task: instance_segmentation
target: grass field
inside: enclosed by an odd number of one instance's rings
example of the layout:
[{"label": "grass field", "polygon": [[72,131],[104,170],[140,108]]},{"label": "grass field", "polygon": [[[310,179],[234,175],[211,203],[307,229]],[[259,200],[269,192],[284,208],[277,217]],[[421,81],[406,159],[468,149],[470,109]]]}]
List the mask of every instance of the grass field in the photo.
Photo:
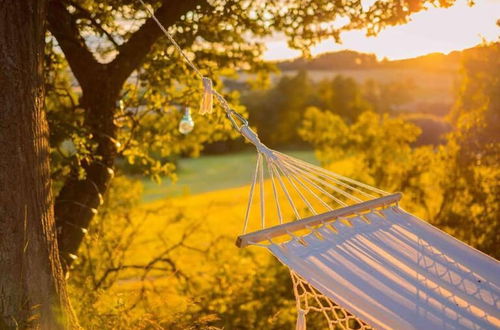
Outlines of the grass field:
[{"label": "grass field", "polygon": [[[196,194],[242,186],[250,184],[255,167],[256,153],[252,151],[233,154],[212,156],[205,156],[198,158],[191,158],[181,159],[178,164],[178,179],[175,183],[168,179],[165,179],[159,184],[149,179],[142,180],[144,187],[143,202],[150,202],[155,201],[169,197],[176,197],[185,195]],[[292,151],[287,153],[295,157],[317,164],[313,151]]]}]

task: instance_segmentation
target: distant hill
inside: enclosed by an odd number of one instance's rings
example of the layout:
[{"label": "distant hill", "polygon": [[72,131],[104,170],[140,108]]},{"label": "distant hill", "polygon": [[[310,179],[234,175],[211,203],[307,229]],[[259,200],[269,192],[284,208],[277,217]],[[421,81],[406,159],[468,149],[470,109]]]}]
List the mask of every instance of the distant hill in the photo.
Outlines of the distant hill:
[{"label": "distant hill", "polygon": [[343,51],[324,53],[317,56],[311,59],[299,58],[292,60],[285,61],[276,63],[282,71],[299,70],[328,70],[351,69],[366,69],[376,67],[379,63],[375,55],[373,54],[360,53],[355,51],[347,50]]},{"label": "distant hill", "polygon": [[413,58],[400,60],[386,60],[378,61],[375,55],[348,50],[325,53],[319,55],[311,59],[299,58],[275,63],[281,71],[303,70],[325,71],[334,70],[347,70],[386,69],[399,69],[408,68],[428,71],[439,72],[446,71],[451,72],[455,72],[459,69],[463,55],[472,52],[479,52],[485,47],[477,46],[461,51],[454,51],[448,54],[438,53],[433,53]]},{"label": "distant hill", "polygon": [[467,51],[471,51],[472,49],[468,50],[460,51],[454,51],[448,54],[438,53],[433,53],[413,58],[390,61],[387,60],[379,62],[379,66],[385,68],[396,68],[400,69],[405,68],[411,68],[420,70],[437,72],[440,71],[456,71],[460,68],[462,57]]}]

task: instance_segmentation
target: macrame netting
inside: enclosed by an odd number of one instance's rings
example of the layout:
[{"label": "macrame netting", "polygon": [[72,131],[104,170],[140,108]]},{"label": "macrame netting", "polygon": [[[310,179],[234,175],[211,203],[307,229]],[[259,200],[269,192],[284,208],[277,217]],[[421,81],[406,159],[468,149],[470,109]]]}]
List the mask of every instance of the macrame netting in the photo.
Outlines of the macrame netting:
[{"label": "macrame netting", "polygon": [[324,316],[330,330],[339,329],[373,329],[361,320],[352,315],[348,311],[334,303],[332,300],[322,294],[292,270],[290,270],[297,307],[299,322],[304,322],[304,324],[298,324],[297,328],[305,326],[305,317],[310,311],[320,313]]}]

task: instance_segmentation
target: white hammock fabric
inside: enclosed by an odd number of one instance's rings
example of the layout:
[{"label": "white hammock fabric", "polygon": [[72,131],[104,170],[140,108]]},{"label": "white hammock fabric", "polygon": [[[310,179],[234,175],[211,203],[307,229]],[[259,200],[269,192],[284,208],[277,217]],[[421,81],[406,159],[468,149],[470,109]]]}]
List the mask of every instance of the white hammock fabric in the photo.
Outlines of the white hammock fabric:
[{"label": "white hammock fabric", "polygon": [[317,229],[322,239],[313,233],[279,244],[271,244],[267,247],[278,259],[324,295],[368,324],[378,329],[500,329],[500,268],[498,262],[396,207],[382,209],[382,214],[369,213],[365,215],[372,223],[367,223],[358,217],[351,218],[352,227],[339,222],[332,223],[337,233],[325,226]]},{"label": "white hammock fabric", "polygon": [[[244,125],[239,131],[257,147],[259,154],[244,224],[244,234],[237,239],[237,246],[257,245],[266,247],[291,270],[298,307],[297,329],[305,329],[305,316],[309,310],[316,310],[325,314],[330,328],[425,329],[500,329],[500,264],[492,258],[472,248],[399,208],[397,204],[402,194],[391,194],[267,148],[250,128]],[[265,181],[265,169],[272,188],[273,202],[266,206]],[[308,294],[318,303],[314,307],[303,306],[302,297]],[[278,224],[270,225],[269,208],[275,208]],[[253,221],[261,230],[245,233],[252,222],[252,213],[257,215]],[[293,218],[286,218],[284,210],[288,204]],[[297,293],[298,283],[304,289],[302,294]],[[254,203],[255,190],[260,198]]]}]

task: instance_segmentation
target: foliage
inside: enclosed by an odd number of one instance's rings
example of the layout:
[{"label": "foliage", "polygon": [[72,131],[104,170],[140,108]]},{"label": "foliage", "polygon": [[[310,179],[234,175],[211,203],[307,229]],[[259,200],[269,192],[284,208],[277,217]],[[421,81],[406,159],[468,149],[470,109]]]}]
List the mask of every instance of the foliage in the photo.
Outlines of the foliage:
[{"label": "foliage", "polygon": [[109,193],[113,198],[108,198],[98,217],[100,221],[96,221],[89,229],[82,247],[82,253],[74,265],[69,282],[70,295],[79,299],[73,299],[73,306],[77,313],[81,325],[90,329],[113,328],[124,328],[136,326],[141,323],[153,322],[147,314],[140,317],[126,313],[122,294],[117,294],[117,299],[112,300],[109,291],[118,279],[119,272],[125,265],[125,261],[131,247],[136,241],[140,225],[136,219],[141,214],[133,211],[137,206],[142,191],[141,185],[123,177],[117,177]]},{"label": "foliage", "polygon": [[294,129],[299,124],[302,117],[304,109],[313,102],[314,92],[314,87],[308,78],[307,73],[303,71],[292,77],[283,76],[275,87],[267,91],[256,91],[246,95],[242,101],[248,108],[250,115],[250,122],[256,126],[261,140],[271,146],[283,145],[292,143],[298,140],[296,129]]},{"label": "foliage", "polygon": [[372,105],[370,104],[364,99],[361,88],[353,78],[338,75],[330,81],[325,80],[318,83],[317,87],[319,104],[322,109],[330,109],[344,118],[351,122],[355,120],[363,112],[372,108]]},{"label": "foliage", "polygon": [[363,95],[367,102],[370,103],[374,111],[380,113],[390,112],[394,113],[395,111],[414,99],[414,95],[413,90],[417,87],[414,81],[410,79],[385,83],[380,83],[371,79],[367,79],[363,85]]},{"label": "foliage", "polygon": [[442,190],[445,197],[435,221],[456,237],[475,246],[484,251],[491,254],[498,259],[500,255],[498,248],[500,241],[498,234],[500,230],[500,133],[498,129],[500,125],[500,97],[498,93],[500,89],[500,44],[496,43],[485,48],[484,52],[480,54],[471,54],[464,64],[463,73],[464,78],[456,105],[451,115],[451,119],[455,128],[448,138],[448,145],[442,151],[444,174],[442,181]]},{"label": "foliage", "polygon": [[[84,120],[84,110],[78,107],[78,92],[72,84],[71,77],[68,73],[68,66],[62,55],[62,54],[48,50],[45,58],[46,94],[46,105],[47,119],[51,128],[49,140],[51,148],[51,161],[52,179],[56,189],[60,188],[65,178],[69,176],[72,170],[76,168],[77,176],[79,177],[83,176],[82,163],[87,161],[92,155],[91,134],[83,124]],[[54,47],[53,41],[49,41],[47,45],[48,48]]]},{"label": "foliage", "polygon": [[500,88],[499,78],[500,68],[499,62],[500,48],[496,43],[480,56],[473,52],[465,62],[463,83],[456,106],[450,117],[455,129],[448,135],[446,144],[436,148],[411,146],[420,132],[415,126],[399,118],[394,118],[369,112],[362,113],[356,122],[349,125],[340,117],[329,112],[313,108],[308,109],[300,130],[301,136],[315,147],[320,160],[330,166],[340,167],[348,175],[390,191],[402,190],[405,194],[405,207],[422,215],[431,222],[458,238],[497,258],[499,254],[497,247],[500,243],[498,235],[500,223],[499,219],[500,173],[499,169],[500,141],[498,130],[499,97],[497,92]]},{"label": "foliage", "polygon": [[[307,52],[309,46],[327,37],[339,38],[342,31],[358,28],[366,28],[368,34],[374,34],[387,25],[405,23],[411,13],[425,9],[429,5],[450,6],[455,1],[412,1],[389,5],[384,1],[377,1],[367,8],[356,2],[346,4],[321,0],[289,1],[285,10],[281,1],[268,1],[264,6],[260,2],[223,0],[217,1],[199,1],[174,24],[169,28],[179,43],[204,73],[216,78],[221,74],[230,75],[241,69],[261,73],[270,68],[260,60],[263,48],[259,38],[280,30],[288,36],[291,45]],[[225,123],[202,120],[195,115],[196,128],[193,134],[186,137],[177,132],[177,124],[181,114],[173,103],[197,109],[199,97],[199,84],[167,39],[163,38],[157,42],[121,89],[120,96],[121,102],[114,115],[119,135],[110,137],[118,145],[118,153],[130,163],[139,164],[145,174],[157,178],[171,174],[175,167],[169,161],[170,157],[177,154],[198,155],[204,144],[233,137]],[[52,135],[51,145],[54,151],[53,164],[54,178],[59,186],[68,175],[68,167],[83,175],[81,163],[95,157],[96,144],[91,140],[95,134],[85,121],[85,107],[81,104],[82,94],[74,87],[75,79],[67,74],[70,69],[54,37],[50,34],[47,39],[47,67],[48,99],[47,104]],[[74,20],[76,31],[84,40],[89,51],[102,63],[110,63],[119,56],[122,46],[134,36],[146,19],[145,13],[139,2],[110,0],[95,1],[77,0],[67,2],[67,7]],[[61,157],[58,152],[63,142],[72,146],[72,154]],[[348,18],[349,24],[337,27],[328,22]],[[237,95],[229,95],[229,101],[237,107],[238,99]],[[157,8],[162,1],[150,1],[151,6]],[[252,35],[254,42],[248,42],[248,35]],[[290,135],[285,129],[279,134]],[[221,82],[216,79],[216,85],[220,88]]]},{"label": "foliage", "polygon": [[299,126],[305,115],[305,110],[312,105],[329,113],[338,115],[343,120],[350,122],[355,121],[361,113],[372,109],[379,113],[386,113],[393,112],[393,109],[411,99],[411,82],[397,82],[381,83],[370,79],[363,85],[358,84],[353,78],[340,75],[336,75],[333,79],[325,79],[318,82],[312,81],[306,71],[300,71],[295,75],[290,77],[286,75],[282,76],[277,84],[273,88],[264,91],[260,90],[247,93],[242,95],[242,103],[247,107],[251,123],[256,125],[262,141],[272,146],[281,146],[300,145],[301,140],[296,129],[290,129]]},{"label": "foliage", "polygon": [[[161,87],[141,87],[142,81],[138,78],[126,83],[123,91],[124,95],[118,106],[115,122],[119,128],[117,137],[113,138],[118,148],[118,153],[123,161],[121,167],[127,164],[135,167],[136,171],[149,176],[158,181],[161,176],[171,176],[175,168],[172,160],[176,155],[199,156],[204,144],[237,136],[226,121],[201,120],[195,110],[193,116],[196,122],[196,128],[192,134],[184,136],[176,128],[186,106],[197,109],[197,91],[192,98],[184,99],[186,91],[162,86],[162,92],[157,92]],[[70,78],[66,71],[67,65],[56,52],[50,55],[50,70],[47,71],[50,76],[47,95],[47,109],[49,122],[51,126],[52,165],[53,175],[56,185],[60,185],[72,169],[78,169],[83,177],[82,162],[91,162],[96,146],[92,140],[92,133],[84,126],[85,112],[78,104],[78,91],[71,87]],[[233,92],[228,99],[237,100],[239,93]],[[242,107],[234,107],[241,112]]]},{"label": "foliage", "polygon": [[[410,163],[411,144],[421,132],[417,127],[398,118],[392,118],[387,115],[379,115],[369,111],[362,113],[356,122],[348,126],[343,119],[339,116],[327,111],[321,111],[316,108],[308,108],[305,117],[299,132],[304,139],[313,145],[317,152],[318,159],[325,164],[330,164],[346,158],[353,164],[352,171],[349,175],[354,176],[363,181],[389,188],[394,182],[398,182],[404,170],[401,164]],[[391,159],[390,164],[386,159]]]},{"label": "foliage", "polygon": [[[141,184],[124,177],[117,177],[97,221],[91,226],[83,246],[83,252],[75,264],[69,282],[71,294],[75,299],[73,304],[83,327],[90,329],[193,329],[210,328],[253,329],[257,328],[276,329],[291,328],[295,320],[295,303],[288,271],[264,251],[251,249],[239,250],[234,245],[234,234],[241,224],[235,222],[227,223],[226,219],[243,210],[248,188],[225,190],[208,195],[200,195],[140,206]],[[220,201],[215,205],[212,200]]]}]

